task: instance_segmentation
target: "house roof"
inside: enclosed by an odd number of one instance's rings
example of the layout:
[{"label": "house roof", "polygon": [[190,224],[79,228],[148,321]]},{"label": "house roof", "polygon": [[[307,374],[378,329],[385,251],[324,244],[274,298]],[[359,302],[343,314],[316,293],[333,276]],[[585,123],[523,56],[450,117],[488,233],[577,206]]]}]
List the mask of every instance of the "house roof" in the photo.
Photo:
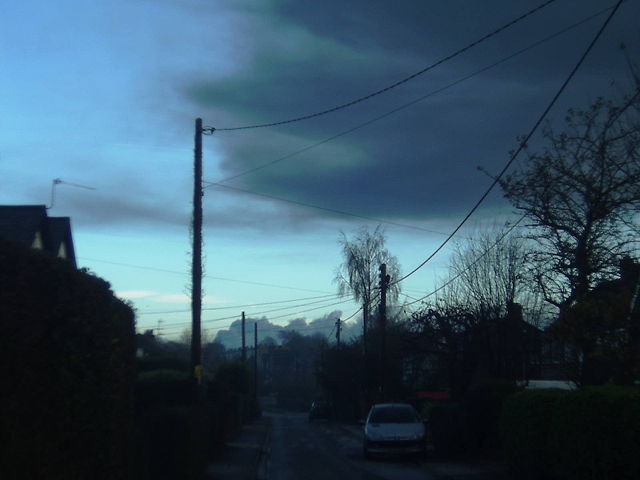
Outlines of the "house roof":
[{"label": "house roof", "polygon": [[0,236],[13,241],[25,244],[32,248],[38,232],[41,236],[42,249],[57,257],[63,246],[66,257],[76,267],[75,253],[69,217],[48,217],[46,205],[0,205]]},{"label": "house roof", "polygon": [[75,252],[71,231],[71,222],[69,217],[49,217],[48,219],[49,233],[51,246],[53,253],[57,255],[60,251],[61,246],[64,245],[66,254],[66,258],[72,262],[76,267]]},{"label": "house roof", "polygon": [[36,234],[39,230],[43,235],[43,243],[48,239],[48,227],[46,207],[43,205],[14,205],[10,206],[0,206],[0,235],[5,238],[32,246]]}]

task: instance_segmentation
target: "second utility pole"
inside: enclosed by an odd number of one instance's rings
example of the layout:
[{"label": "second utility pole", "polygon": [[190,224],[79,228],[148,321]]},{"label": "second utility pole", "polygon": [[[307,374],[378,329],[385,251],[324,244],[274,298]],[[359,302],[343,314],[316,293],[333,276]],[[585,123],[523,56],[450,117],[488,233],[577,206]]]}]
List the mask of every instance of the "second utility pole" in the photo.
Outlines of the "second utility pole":
[{"label": "second utility pole", "polygon": [[258,394],[258,356],[257,358],[258,350],[258,327],[257,322],[254,325],[254,395],[257,400]]},{"label": "second utility pole", "polygon": [[246,347],[245,326],[245,313],[243,310],[241,319],[242,337],[242,346],[241,355],[242,363],[246,365]]},{"label": "second utility pole", "polygon": [[194,172],[193,210],[192,227],[192,238],[193,242],[192,251],[191,305],[192,315],[191,358],[191,371],[194,379],[200,384],[202,376],[201,351],[201,316],[202,294],[202,198],[203,194],[202,187],[202,119],[197,118],[195,122]]},{"label": "second utility pole", "polygon": [[386,315],[386,298],[388,286],[391,277],[386,273],[386,264],[382,263],[379,268],[380,272],[380,301],[379,306],[380,328],[381,343],[380,348],[380,384],[379,388],[382,401],[386,400],[386,392],[387,370],[386,333],[387,320]]}]

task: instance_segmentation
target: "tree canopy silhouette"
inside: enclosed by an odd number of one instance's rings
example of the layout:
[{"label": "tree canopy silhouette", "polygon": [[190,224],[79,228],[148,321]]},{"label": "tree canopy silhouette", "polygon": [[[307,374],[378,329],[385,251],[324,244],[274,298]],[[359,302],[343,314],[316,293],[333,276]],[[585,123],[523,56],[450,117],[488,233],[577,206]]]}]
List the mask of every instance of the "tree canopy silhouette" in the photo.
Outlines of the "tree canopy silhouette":
[{"label": "tree canopy silhouette", "polygon": [[529,236],[537,243],[531,259],[536,279],[544,294],[545,300],[561,310],[586,294],[599,282],[611,278],[616,274],[620,258],[630,253],[638,238],[637,226],[631,222],[640,204],[640,89],[618,103],[600,98],[585,110],[568,110],[563,131],[556,131],[548,124],[544,130],[546,144],[540,152],[527,151],[529,159],[522,168],[507,176],[501,183],[506,198],[525,215],[531,228]]},{"label": "tree canopy silhouette", "polygon": [[339,295],[351,294],[355,301],[363,303],[363,332],[365,336],[368,329],[372,305],[377,296],[375,291],[377,287],[379,278],[379,268],[382,263],[387,264],[387,272],[391,278],[391,284],[387,292],[388,302],[395,302],[400,294],[400,285],[392,283],[394,279],[400,278],[400,268],[396,257],[391,254],[385,247],[386,238],[382,227],[378,225],[372,232],[366,227],[360,228],[354,237],[350,240],[343,231],[338,242],[342,248],[344,262],[338,267],[334,281],[338,286]]}]

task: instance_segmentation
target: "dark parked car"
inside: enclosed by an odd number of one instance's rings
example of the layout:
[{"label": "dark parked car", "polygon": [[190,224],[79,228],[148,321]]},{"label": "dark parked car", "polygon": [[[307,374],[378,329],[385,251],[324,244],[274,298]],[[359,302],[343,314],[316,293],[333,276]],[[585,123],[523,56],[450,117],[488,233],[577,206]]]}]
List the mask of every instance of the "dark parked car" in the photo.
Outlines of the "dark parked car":
[{"label": "dark parked car", "polygon": [[386,455],[417,454],[423,456],[426,452],[426,425],[412,405],[402,403],[375,404],[370,410],[364,425],[364,434],[363,449],[364,455],[368,458],[375,454]]}]

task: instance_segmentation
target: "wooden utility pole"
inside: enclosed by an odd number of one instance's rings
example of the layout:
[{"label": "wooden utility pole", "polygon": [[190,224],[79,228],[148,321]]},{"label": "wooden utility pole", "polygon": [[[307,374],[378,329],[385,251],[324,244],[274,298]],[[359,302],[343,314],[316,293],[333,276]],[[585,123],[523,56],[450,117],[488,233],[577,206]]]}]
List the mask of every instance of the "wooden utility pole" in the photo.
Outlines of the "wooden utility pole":
[{"label": "wooden utility pole", "polygon": [[241,355],[242,363],[245,364],[246,362],[246,346],[245,325],[245,313],[243,310],[242,315],[241,321],[242,333],[242,350]]},{"label": "wooden utility pole", "polygon": [[368,347],[367,334],[368,325],[369,321],[369,309],[370,307],[369,298],[367,294],[367,298],[363,302],[363,306],[362,310],[363,314],[363,348],[365,361],[365,365],[368,361],[369,355]]},{"label": "wooden utility pole", "polygon": [[340,343],[341,325],[341,320],[339,317],[336,321],[335,325],[336,327],[336,336],[337,346],[338,348],[340,347]]},{"label": "wooden utility pole", "polygon": [[386,297],[388,285],[390,278],[386,271],[386,264],[381,264],[379,268],[380,272],[380,302],[379,306],[380,328],[380,336],[381,340],[380,351],[380,393],[382,397],[382,400],[385,400],[386,392],[385,393],[386,385],[387,370],[386,333],[386,325],[387,321],[386,314]]},{"label": "wooden utility pole", "polygon": [[202,295],[202,198],[203,194],[202,185],[202,119],[197,118],[195,122],[194,172],[193,210],[192,227],[192,276],[191,281],[192,285],[191,294],[192,326],[191,349],[191,370],[194,379],[200,384],[202,376],[201,347],[201,317]]},{"label": "wooden utility pole", "polygon": [[258,351],[258,328],[257,321],[254,325],[254,395],[256,399],[258,396],[258,359],[257,355]]}]

